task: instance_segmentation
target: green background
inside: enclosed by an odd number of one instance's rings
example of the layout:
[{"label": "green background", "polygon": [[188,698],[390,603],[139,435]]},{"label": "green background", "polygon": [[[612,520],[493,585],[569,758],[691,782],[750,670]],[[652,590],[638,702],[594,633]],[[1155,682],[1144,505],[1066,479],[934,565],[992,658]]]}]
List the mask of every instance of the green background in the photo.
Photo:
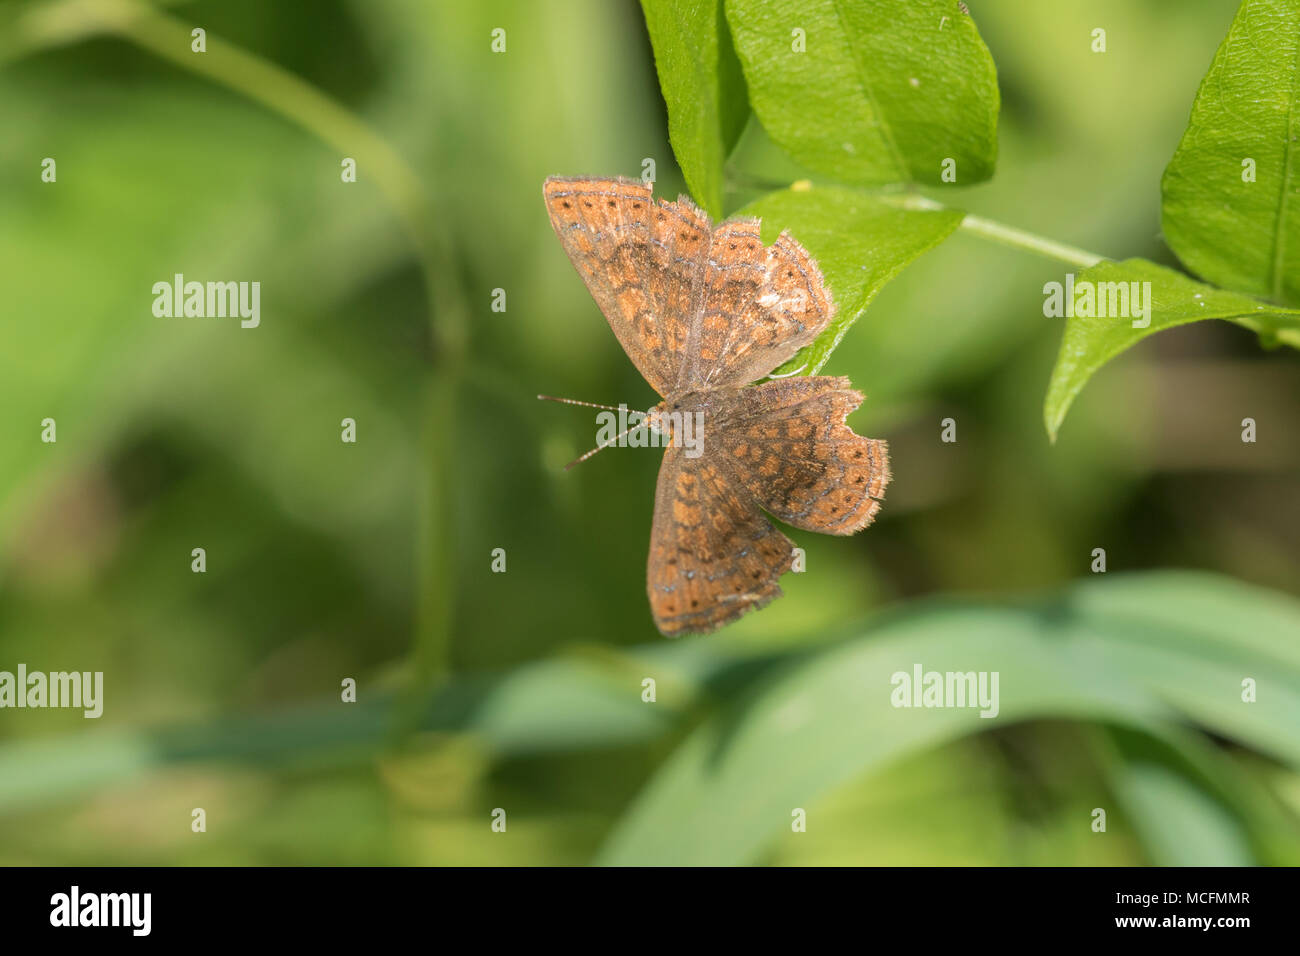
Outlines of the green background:
[{"label": "green background", "polygon": [[[569,474],[561,466],[594,443],[594,412],[536,402],[539,391],[646,409],[658,399],[630,366],[553,236],[540,195],[547,175],[637,175],[654,158],[662,197],[682,192],[640,7],[598,0],[457,4],[406,0],[171,3],[160,21],[124,3],[62,0],[0,6],[0,669],[103,670],[106,714],[89,722],[77,711],[0,711],[0,864],[555,864],[593,861],[939,864],[1295,863],[1300,860],[1300,610],[1300,383],[1293,354],[1263,352],[1247,330],[1209,321],[1152,337],[1103,370],[1079,398],[1055,446],[1044,437],[1041,403],[1063,325],[1042,315],[1042,286],[1065,267],[959,233],[915,262],[877,297],[825,366],[869,396],[851,424],[890,443],[894,478],[877,524],[850,540],[793,532],[809,571],[784,578],[785,598],[716,635],[668,644],[652,627],[643,575],[658,455],[651,450],[611,449]],[[1160,179],[1236,3],[984,1],[972,11],[997,64],[1002,103],[997,171],[991,183],[943,194],[954,205],[1105,254],[1178,265],[1159,239]],[[1004,719],[882,711],[889,671],[916,661],[933,670],[1001,669]],[[173,276],[262,282],[262,323],[153,317],[151,285]],[[753,199],[774,151],[752,117],[729,166],[727,210]],[[791,747],[782,720],[809,707],[807,741]],[[1241,718],[1243,677],[1261,681],[1259,709]],[[208,30],[209,53],[188,51],[193,25]],[[790,833],[791,806],[809,811],[808,833]],[[358,183],[340,182],[341,157],[358,158]],[[342,678],[357,679],[358,704],[338,700]],[[358,443],[339,441],[341,418],[357,419]],[[40,443],[44,417],[58,420],[58,444]],[[1107,575],[1088,571],[1096,547],[1107,549]],[[1242,418],[1258,421],[1258,443],[1240,441]],[[207,549],[207,573],[190,572],[193,547]],[[1094,807],[1108,809],[1108,833],[1091,832]],[[57,159],[58,183],[39,180],[45,156]],[[1095,26],[1107,28],[1108,52],[1090,52]],[[940,420],[952,417],[959,441],[939,442]],[[492,549],[506,549],[507,573],[490,572]],[[658,702],[640,701],[646,676],[658,680]],[[507,832],[491,832],[492,809],[507,810]],[[193,808],[206,809],[207,833],[191,832]],[[507,52],[490,51],[495,27],[506,29]]]}]

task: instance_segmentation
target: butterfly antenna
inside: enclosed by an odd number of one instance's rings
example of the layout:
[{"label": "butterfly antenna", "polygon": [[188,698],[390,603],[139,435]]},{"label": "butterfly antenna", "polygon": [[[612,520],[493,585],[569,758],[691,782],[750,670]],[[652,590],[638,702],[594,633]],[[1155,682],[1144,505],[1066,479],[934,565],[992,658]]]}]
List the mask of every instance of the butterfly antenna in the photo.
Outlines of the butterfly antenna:
[{"label": "butterfly antenna", "polygon": [[[648,424],[648,418],[630,426],[619,434],[614,436],[606,442],[598,445],[565,466],[566,471],[587,460],[603,449],[612,445],[617,444],[618,440],[635,430]],[[601,409],[618,412],[626,410],[626,406],[612,406],[572,399],[543,395],[538,395],[538,400],[547,400],[567,404]]]},{"label": "butterfly antenna", "polygon": [[585,453],[565,466],[566,471],[570,470],[577,465],[587,460],[603,449],[611,446],[617,444],[618,440],[638,428],[644,427],[648,422],[643,421],[631,426],[606,442],[598,445]]},{"label": "butterfly antenna", "polygon": [[538,399],[573,405],[603,409],[613,411],[619,411],[620,407],[606,405],[567,398],[556,397],[547,395],[537,395]]}]

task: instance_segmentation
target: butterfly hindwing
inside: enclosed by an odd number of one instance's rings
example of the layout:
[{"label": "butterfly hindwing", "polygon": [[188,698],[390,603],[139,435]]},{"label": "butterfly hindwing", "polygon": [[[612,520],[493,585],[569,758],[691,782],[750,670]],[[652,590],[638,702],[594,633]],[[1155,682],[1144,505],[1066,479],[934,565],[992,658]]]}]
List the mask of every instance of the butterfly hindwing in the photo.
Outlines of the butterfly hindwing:
[{"label": "butterfly hindwing", "polygon": [[848,535],[862,529],[874,519],[890,477],[886,442],[857,436],[844,420],[864,400],[862,394],[852,389],[846,377],[792,377],[735,390],[736,399],[728,413],[728,420],[708,432],[713,443],[710,450],[724,461],[737,482],[759,506],[782,521],[800,528],[827,534]]}]

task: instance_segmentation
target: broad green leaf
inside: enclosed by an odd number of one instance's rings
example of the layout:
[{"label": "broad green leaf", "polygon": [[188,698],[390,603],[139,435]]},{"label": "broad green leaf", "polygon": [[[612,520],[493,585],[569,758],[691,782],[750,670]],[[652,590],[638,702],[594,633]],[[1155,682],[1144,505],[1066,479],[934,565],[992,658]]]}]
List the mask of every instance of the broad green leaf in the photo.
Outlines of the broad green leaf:
[{"label": "broad green leaf", "polygon": [[652,45],[661,88],[668,111],[670,141],[679,166],[696,201],[715,219],[723,218],[723,164],[743,130],[749,110],[745,95],[744,80],[723,16],[721,0],[642,0],[641,5]]},{"label": "broad green leaf", "polygon": [[[922,604],[805,661],[794,661],[699,727],[666,763],[610,837],[599,861],[614,864],[737,864],[755,861],[776,833],[789,826],[792,807],[807,807],[832,789],[905,756],[974,733],[1028,719],[1087,719],[1133,727],[1158,735],[1188,721],[1300,768],[1300,669],[1293,635],[1300,632],[1300,604],[1277,594],[1207,574],[1163,573],[1090,581],[1039,607]],[[984,720],[974,708],[898,708],[891,703],[892,675],[924,671],[998,673],[998,716]],[[1269,692],[1248,706],[1241,701],[1241,678],[1262,674]],[[1218,609],[1204,621],[1191,620],[1181,604],[1189,600]]]},{"label": "broad green leaf", "polygon": [[1231,812],[1185,778],[1158,764],[1132,763],[1116,774],[1114,784],[1120,798],[1158,866],[1244,866],[1253,863],[1243,826]]},{"label": "broad green leaf", "polygon": [[994,63],[973,22],[956,0],[856,0],[815,0],[795,6],[774,0],[727,0],[726,10],[755,111],[770,137],[803,166],[847,183],[866,184],[909,182],[941,184],[944,160],[953,160],[956,184],[972,184],[991,177],[997,153],[996,128],[999,100]]},{"label": "broad green leaf", "polygon": [[1300,5],[1292,0],[1244,0],[1198,91],[1188,126],[1163,176],[1162,226],[1168,244],[1190,270],[1216,285],[1289,304],[1300,304],[1300,149],[1297,145],[1300,120]]},{"label": "broad green leaf", "polygon": [[[1285,808],[1278,803],[1264,759],[1245,751],[1224,749],[1211,738],[1185,726],[1156,736],[1112,727],[1096,728],[1094,752],[1120,802],[1120,807],[1156,865],[1223,865],[1252,857],[1260,865],[1289,865],[1300,857],[1300,830]],[[1168,785],[1186,791],[1175,798],[1185,804],[1177,810],[1190,815],[1199,809],[1200,821],[1171,827],[1164,815],[1162,799],[1149,799],[1151,776],[1167,777]],[[1251,626],[1247,620],[1237,620],[1233,626]],[[1241,846],[1241,835],[1248,837],[1249,846]],[[1177,838],[1178,827],[1186,826],[1182,838]],[[1203,829],[1217,832],[1192,833]]]},{"label": "broad green leaf", "polygon": [[[684,862],[752,859],[788,822],[790,809],[894,759],[984,729],[1032,717],[1083,718],[1136,727],[1171,741],[1189,738],[1195,724],[1293,767],[1300,766],[1300,605],[1290,597],[1212,575],[1175,573],[1106,576],[1037,606],[922,604],[867,628],[853,628],[845,641],[824,648],[755,656],[741,644],[678,643],[638,649],[633,666],[569,659],[529,665],[500,678],[458,677],[431,694],[422,727],[439,733],[466,734],[496,756],[597,749],[662,739],[687,718],[696,691],[664,693],[655,708],[641,703],[639,678],[649,672],[665,678],[660,689],[690,685],[731,705],[696,731],[662,769],[606,850],[606,858]],[[309,765],[366,763],[392,739],[392,701],[380,695],[344,714],[334,705],[284,711],[274,715],[164,730],[93,730],[52,743],[19,741],[0,747],[0,807],[15,809],[63,799],[184,764]],[[889,676],[916,663],[933,670],[999,670],[999,717],[983,720],[970,710],[897,710],[888,705]],[[1239,810],[1244,798],[1205,786],[1221,763],[1200,761],[1201,769],[1176,768],[1229,810]],[[1240,675],[1261,674],[1259,703],[1246,705],[1240,699]],[[1240,789],[1241,782],[1228,773],[1227,790]]]},{"label": "broad green leaf", "polygon": [[1199,735],[1177,730],[1162,738],[1110,728],[1098,730],[1095,739],[1104,745],[1096,748],[1117,801],[1119,813],[1137,834],[1155,865],[1250,865],[1257,847],[1265,857],[1273,853],[1271,843],[1281,840],[1295,849],[1295,839],[1268,822],[1275,815],[1259,803],[1268,799],[1266,788],[1233,763],[1231,757]]},{"label": "broad green leaf", "polygon": [[[398,699],[382,693],[344,714],[334,705],[285,710],[271,716],[234,719],[177,729],[93,731],[56,740],[20,740],[0,745],[0,812],[33,806],[105,787],[177,765],[208,761],[285,764],[367,762],[392,743]],[[420,728],[442,734],[466,734],[489,753],[501,756],[602,748],[651,739],[667,733],[677,713],[673,705],[648,707],[641,702],[640,671],[623,679],[585,660],[565,659],[528,665],[496,678],[464,677],[435,692],[427,702]]]},{"label": "broad green leaf", "polygon": [[829,327],[778,371],[816,374],[824,365],[838,343],[883,286],[914,259],[943,241],[960,223],[964,214],[953,210],[924,211],[906,209],[853,189],[829,187],[776,191],[740,210],[739,214],[762,218],[764,240],[769,242],[785,230],[807,248],[820,267],[837,307]]},{"label": "broad green leaf", "polygon": [[[1115,356],[1151,334],[1183,324],[1208,319],[1224,319],[1257,332],[1266,340],[1276,340],[1300,348],[1300,311],[1272,306],[1243,295],[1202,284],[1164,267],[1137,258],[1118,262],[1105,261],[1080,273],[1073,283],[1076,304],[1088,289],[1095,299],[1091,311],[1098,312],[1104,298],[1107,315],[1068,316],[1061,349],[1051,376],[1044,409],[1045,425],[1053,442],[1071,404],[1094,373]],[[1129,302],[1126,314],[1114,317],[1115,305],[1123,306],[1124,296]],[[1149,315],[1137,317],[1135,303],[1140,301]],[[1136,287],[1141,299],[1132,294]]]}]

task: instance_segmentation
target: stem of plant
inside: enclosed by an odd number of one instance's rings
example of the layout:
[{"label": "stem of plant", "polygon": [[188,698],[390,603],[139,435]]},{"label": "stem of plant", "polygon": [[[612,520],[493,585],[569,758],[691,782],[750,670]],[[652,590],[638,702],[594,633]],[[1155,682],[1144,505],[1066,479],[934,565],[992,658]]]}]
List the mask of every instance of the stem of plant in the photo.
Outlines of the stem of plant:
[{"label": "stem of plant", "polygon": [[[1083,268],[1089,268],[1105,260],[1104,256],[1037,235],[999,222],[967,213],[959,228],[990,241]],[[885,201],[902,208],[929,211],[942,211],[949,207],[921,195],[884,196]]]}]

